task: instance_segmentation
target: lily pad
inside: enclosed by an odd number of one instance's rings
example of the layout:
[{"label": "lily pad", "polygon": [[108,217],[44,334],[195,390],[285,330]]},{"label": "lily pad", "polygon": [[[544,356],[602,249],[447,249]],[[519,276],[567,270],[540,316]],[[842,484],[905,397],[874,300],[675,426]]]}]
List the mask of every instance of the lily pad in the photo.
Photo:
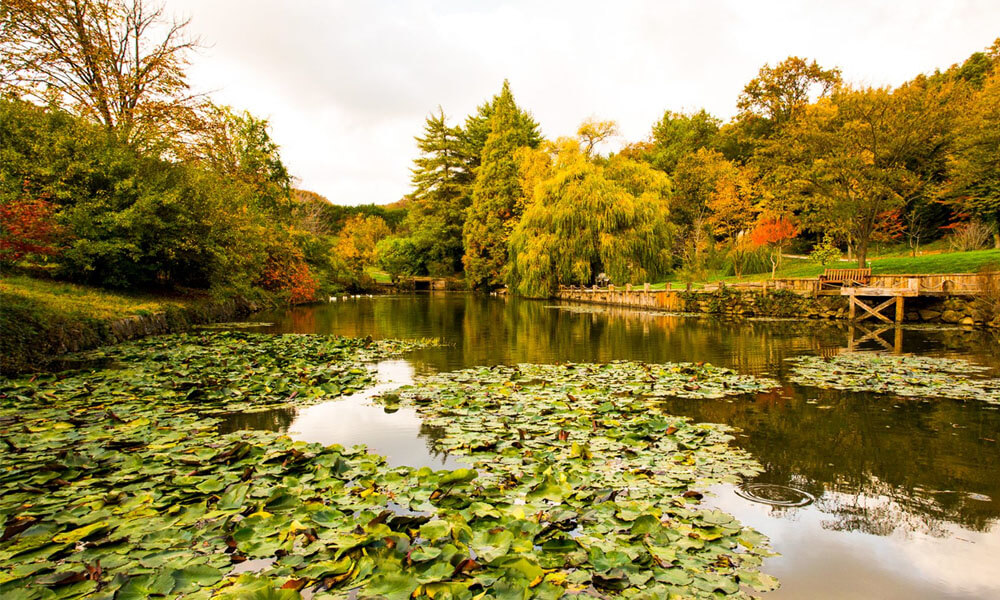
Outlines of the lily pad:
[{"label": "lily pad", "polygon": [[931,398],[947,398],[961,400],[977,400],[993,404],[1000,404],[1000,378],[986,378],[981,375],[990,369],[963,360],[934,357],[875,353],[845,353],[829,358],[817,356],[803,356],[786,359],[793,364],[791,381],[799,384],[829,389],[872,392],[901,396]]}]

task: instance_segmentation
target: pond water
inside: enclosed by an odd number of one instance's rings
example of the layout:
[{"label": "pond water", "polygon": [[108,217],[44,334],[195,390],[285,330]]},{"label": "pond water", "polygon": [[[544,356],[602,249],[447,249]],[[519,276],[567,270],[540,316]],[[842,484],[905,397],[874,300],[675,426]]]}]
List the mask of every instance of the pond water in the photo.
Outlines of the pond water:
[{"label": "pond water", "polygon": [[964,358],[1000,372],[1000,350],[997,333],[947,328],[878,329],[831,322],[780,320],[733,321],[623,309],[498,298],[455,293],[360,298],[257,315],[256,320],[272,324],[254,331],[316,333],[379,338],[439,337],[444,345],[410,353],[401,359],[379,363],[377,388],[337,401],[309,407],[230,416],[227,429],[254,428],[287,431],[295,438],[326,443],[363,444],[388,458],[391,464],[451,468],[460,464],[455,458],[434,453],[431,445],[436,433],[407,408],[390,413],[370,403],[371,396],[410,382],[418,375],[479,365],[630,360],[653,362],[705,361],[782,381],[779,392],[716,400],[672,400],[669,411],[700,421],[726,423],[740,428],[735,441],[764,465],[765,472],[742,489],[719,485],[705,500],[769,536],[779,556],[766,561],[764,571],[781,579],[782,587],[764,598],[1000,598],[1000,409],[984,403],[906,398],[825,390],[788,383],[786,357],[808,354],[832,354],[844,349],[903,352]]}]

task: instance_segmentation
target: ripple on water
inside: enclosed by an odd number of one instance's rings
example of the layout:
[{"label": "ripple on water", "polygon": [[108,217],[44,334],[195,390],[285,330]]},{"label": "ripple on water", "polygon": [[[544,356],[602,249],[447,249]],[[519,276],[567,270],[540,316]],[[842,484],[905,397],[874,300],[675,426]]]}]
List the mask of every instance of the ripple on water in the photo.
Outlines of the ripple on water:
[{"label": "ripple on water", "polygon": [[739,487],[734,490],[737,495],[750,501],[780,507],[800,507],[810,505],[816,500],[813,495],[803,490],[783,485],[763,483],[750,483]]}]

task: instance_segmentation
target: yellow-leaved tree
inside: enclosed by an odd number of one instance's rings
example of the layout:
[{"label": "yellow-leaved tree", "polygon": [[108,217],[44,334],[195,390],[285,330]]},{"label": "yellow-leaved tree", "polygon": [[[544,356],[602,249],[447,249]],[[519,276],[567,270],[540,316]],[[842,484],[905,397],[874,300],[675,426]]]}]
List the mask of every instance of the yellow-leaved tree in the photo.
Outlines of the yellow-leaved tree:
[{"label": "yellow-leaved tree", "polygon": [[668,218],[669,177],[648,165],[623,156],[614,156],[609,159],[593,158],[587,153],[588,140],[564,138],[537,151],[521,151],[520,162],[526,208],[523,217],[511,233],[505,279],[510,289],[520,295],[531,297],[549,297],[563,284],[591,284],[599,273],[606,273],[614,283],[650,281],[665,273],[670,265],[670,240],[672,228]]}]

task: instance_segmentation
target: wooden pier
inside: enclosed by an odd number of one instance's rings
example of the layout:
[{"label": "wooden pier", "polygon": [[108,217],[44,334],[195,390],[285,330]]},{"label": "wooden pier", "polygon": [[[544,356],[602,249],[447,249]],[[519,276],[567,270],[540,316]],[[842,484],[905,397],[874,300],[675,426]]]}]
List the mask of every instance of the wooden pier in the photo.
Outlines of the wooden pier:
[{"label": "wooden pier", "polygon": [[[895,322],[900,323],[904,321],[905,310],[904,298],[919,296],[919,289],[913,288],[844,287],[840,289],[840,294],[849,298],[849,321],[860,321],[871,317],[889,323]],[[894,306],[895,310],[894,319],[888,317],[881,311]],[[876,305],[873,304],[884,298],[889,298]],[[870,305],[866,299],[874,299]],[[859,319],[858,315],[858,308],[862,311]]]}]

